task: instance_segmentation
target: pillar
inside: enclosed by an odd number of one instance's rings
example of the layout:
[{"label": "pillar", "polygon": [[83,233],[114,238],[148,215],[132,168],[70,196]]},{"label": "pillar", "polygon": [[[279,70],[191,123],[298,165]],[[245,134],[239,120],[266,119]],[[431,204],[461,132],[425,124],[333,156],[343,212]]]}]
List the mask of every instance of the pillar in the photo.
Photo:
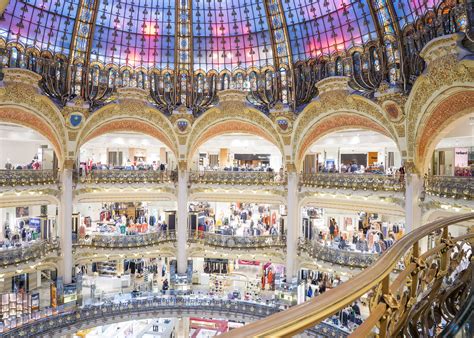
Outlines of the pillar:
[{"label": "pillar", "polygon": [[287,222],[286,226],[287,230],[286,238],[287,242],[286,259],[286,270],[287,282],[290,283],[294,277],[297,277],[297,254],[298,234],[298,230],[300,226],[298,223],[299,218],[298,187],[298,176],[295,170],[288,171],[287,201]]},{"label": "pillar", "polygon": [[406,176],[405,204],[405,229],[406,233],[407,233],[421,226],[422,224],[422,211],[420,203],[420,197],[423,190],[423,178],[419,174],[415,173],[407,173]]},{"label": "pillar", "polygon": [[179,338],[188,338],[190,334],[190,318],[188,317],[182,317],[178,319],[178,322],[176,326],[176,337]]},{"label": "pillar", "polygon": [[187,246],[188,218],[188,173],[185,164],[179,163],[178,170],[178,189],[177,222],[177,272],[180,276],[186,274],[187,268],[187,254],[186,250]]},{"label": "pillar", "polygon": [[160,163],[166,163],[167,165],[167,159],[166,148],[164,147],[160,147]]},{"label": "pillar", "polygon": [[219,167],[227,167],[229,164],[229,149],[227,148],[220,148],[219,153]]},{"label": "pillar", "polygon": [[72,215],[73,193],[73,181],[72,183],[73,172],[73,168],[64,168],[60,173],[61,192],[60,207],[60,228],[61,232],[60,236],[61,244],[61,259],[59,272],[62,277],[65,284],[71,283],[72,281],[73,258],[72,253]]}]

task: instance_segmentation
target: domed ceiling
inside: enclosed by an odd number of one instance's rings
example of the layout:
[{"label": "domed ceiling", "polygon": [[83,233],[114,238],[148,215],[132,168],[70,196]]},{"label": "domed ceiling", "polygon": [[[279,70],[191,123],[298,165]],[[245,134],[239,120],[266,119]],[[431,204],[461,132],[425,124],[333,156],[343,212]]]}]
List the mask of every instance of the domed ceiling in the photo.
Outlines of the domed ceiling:
[{"label": "domed ceiling", "polygon": [[328,76],[349,76],[351,88],[371,96],[383,82],[407,91],[425,66],[418,53],[434,37],[462,30],[466,25],[464,1],[460,0],[91,0],[11,0],[0,21],[0,51],[6,51],[6,57],[2,57],[4,66],[27,68],[39,73],[45,78],[44,85],[47,94],[63,102],[79,95],[92,105],[110,98],[117,87],[134,86],[148,90],[158,106],[168,112],[183,104],[189,109],[201,112],[215,102],[217,91],[231,88],[249,91],[249,101],[263,111],[268,112],[279,102],[296,112],[317,95],[316,83]]}]

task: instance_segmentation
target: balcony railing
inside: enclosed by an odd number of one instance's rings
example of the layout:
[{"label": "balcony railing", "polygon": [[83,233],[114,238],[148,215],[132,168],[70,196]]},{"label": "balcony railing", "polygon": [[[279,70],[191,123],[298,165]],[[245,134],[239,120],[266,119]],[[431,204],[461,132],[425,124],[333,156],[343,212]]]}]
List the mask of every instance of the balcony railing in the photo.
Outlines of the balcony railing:
[{"label": "balcony railing", "polygon": [[[38,336],[54,336],[94,327],[122,321],[130,319],[166,317],[207,315],[237,320],[250,320],[260,319],[280,311],[278,307],[273,304],[268,304],[236,300],[208,298],[196,298],[182,295],[174,296],[150,295],[150,296],[116,302],[107,301],[103,304],[89,305],[79,308],[74,308],[37,320],[24,321],[22,326],[4,330],[1,336],[6,338]],[[336,337],[347,337],[347,331],[328,323],[323,323],[307,331],[317,336],[329,334]]]},{"label": "balcony railing", "polygon": [[[358,300],[364,295],[368,295],[370,314],[352,335],[356,337],[370,337],[375,335],[379,337],[418,336],[426,337],[432,336],[431,332],[436,332],[442,318],[449,322],[456,314],[457,310],[466,300],[474,266],[471,256],[474,239],[474,232],[454,238],[450,237],[449,226],[473,220],[474,213],[439,220],[420,227],[404,236],[391,247],[372,265],[345,283],[307,302],[230,332],[222,337],[249,337],[292,336],[319,323],[338,311]],[[426,236],[434,236],[436,245],[422,254],[419,245]],[[404,267],[402,270],[395,269],[401,262]]]},{"label": "balcony railing", "polygon": [[353,251],[333,248],[322,244],[316,241],[312,241],[300,238],[298,248],[302,252],[306,252],[311,258],[324,261],[331,263],[352,267],[365,268],[373,264],[378,259],[380,255],[376,253]]},{"label": "balcony railing", "polygon": [[0,187],[9,187],[26,186],[43,185],[58,184],[58,177],[55,170],[0,170]]},{"label": "balcony railing", "polygon": [[6,268],[11,265],[20,264],[34,261],[43,258],[49,254],[55,252],[59,252],[59,241],[56,239],[49,241],[41,240],[19,247],[14,247],[0,250],[0,266]]},{"label": "balcony railing", "polygon": [[159,184],[172,182],[177,179],[177,175],[174,171],[144,170],[116,170],[112,169],[110,170],[93,170],[85,175],[79,177],[78,182],[86,184],[131,184],[144,183]]},{"label": "balcony railing", "polygon": [[188,241],[195,243],[199,243],[210,246],[227,248],[238,249],[249,249],[272,248],[279,248],[286,247],[286,240],[285,236],[275,235],[277,236],[240,236],[224,235],[206,232],[198,231],[189,233]]},{"label": "balcony railing", "polygon": [[274,186],[278,186],[285,185],[287,182],[286,175],[275,172],[251,171],[193,171],[189,173],[189,180],[191,183],[204,184],[209,184],[240,185],[245,185],[249,186],[253,185]]},{"label": "balcony railing", "polygon": [[470,200],[474,199],[474,177],[465,177],[443,176],[425,176],[425,190],[428,194],[437,196],[444,197],[459,199]]},{"label": "balcony railing", "polygon": [[77,247],[112,248],[110,249],[119,248],[134,248],[152,246],[168,242],[172,242],[176,240],[175,231],[160,231],[158,232],[153,232],[135,235],[118,235],[98,234],[86,235],[86,238],[80,238],[75,246]]},{"label": "balcony railing", "polygon": [[394,176],[371,174],[356,174],[334,173],[317,173],[313,174],[302,174],[300,178],[300,183],[303,187],[320,188],[345,189],[356,190],[388,191],[404,191],[405,187],[405,183],[403,179],[400,179]]}]

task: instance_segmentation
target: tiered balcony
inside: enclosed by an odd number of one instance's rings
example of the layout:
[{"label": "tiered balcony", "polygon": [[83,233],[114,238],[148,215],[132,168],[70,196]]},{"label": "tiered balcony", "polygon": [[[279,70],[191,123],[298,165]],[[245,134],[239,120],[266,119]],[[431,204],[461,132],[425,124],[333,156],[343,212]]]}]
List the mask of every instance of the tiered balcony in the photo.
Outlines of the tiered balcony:
[{"label": "tiered balcony", "polygon": [[40,186],[56,184],[58,183],[58,178],[56,170],[0,170],[0,188],[17,187],[25,187]]},{"label": "tiered balcony", "polygon": [[93,170],[85,175],[78,178],[78,182],[85,184],[120,184],[124,185],[148,183],[149,184],[160,184],[173,182],[177,179],[176,172],[170,171],[140,170],[116,170],[112,169],[110,170]]},{"label": "tiered balcony", "polygon": [[36,241],[30,245],[27,245],[19,247],[14,247],[0,250],[0,265],[5,269],[11,266],[28,263],[32,263],[39,260],[42,260],[53,254],[56,256],[59,255],[60,246],[59,245],[59,240],[55,239],[50,241],[40,240],[41,241]]},{"label": "tiered balcony", "polygon": [[188,242],[208,245],[206,246],[234,249],[263,249],[282,248],[286,247],[286,240],[285,236],[236,236],[216,234],[207,232],[201,232],[191,232],[188,238]]},{"label": "tiered balcony", "polygon": [[375,253],[354,251],[339,249],[324,245],[316,241],[312,241],[300,238],[298,246],[299,253],[306,253],[310,258],[344,266],[359,268],[365,268],[373,264],[378,258],[379,254]]},{"label": "tiered balcony", "polygon": [[405,182],[392,175],[364,174],[329,173],[317,173],[313,174],[302,174],[300,178],[300,183],[302,187],[315,188],[358,190],[387,191],[404,191],[405,187]]},{"label": "tiered balcony", "polygon": [[465,177],[443,176],[425,176],[425,190],[427,194],[441,197],[459,199],[470,200],[474,199],[474,177]]},{"label": "tiered balcony", "polygon": [[285,174],[281,175],[276,172],[250,171],[191,171],[189,174],[189,179],[190,183],[212,185],[253,186],[279,186],[286,185],[287,179]]},{"label": "tiered balcony", "polygon": [[[23,321],[23,325],[14,328],[1,331],[3,337],[42,336],[59,336],[68,335],[84,329],[105,325],[122,321],[126,318],[142,318],[179,317],[184,315],[188,317],[203,316],[225,318],[236,321],[252,321],[263,318],[280,311],[278,304],[268,304],[256,302],[223,299],[207,297],[202,299],[187,295],[161,295],[151,294],[138,299],[126,300],[119,302],[106,301],[102,303],[66,310],[37,320],[27,319]],[[322,323],[316,327],[309,329],[308,333],[315,335],[330,334],[331,336],[346,337],[348,332],[336,326],[326,323]]]},{"label": "tiered balcony", "polygon": [[116,235],[98,234],[88,235],[83,239],[79,239],[75,247],[84,248],[97,248],[114,249],[137,248],[149,247],[176,241],[176,236],[174,231],[161,231],[159,232],[153,232],[135,235]]}]

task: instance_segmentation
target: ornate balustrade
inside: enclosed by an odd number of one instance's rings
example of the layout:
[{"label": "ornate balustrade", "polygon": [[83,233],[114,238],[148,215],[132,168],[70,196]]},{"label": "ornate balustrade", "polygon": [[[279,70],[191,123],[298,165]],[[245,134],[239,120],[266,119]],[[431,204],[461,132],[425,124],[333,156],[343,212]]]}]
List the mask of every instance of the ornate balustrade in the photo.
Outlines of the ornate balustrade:
[{"label": "ornate balustrade", "polygon": [[176,236],[174,231],[160,231],[158,232],[153,232],[135,235],[114,235],[100,234],[86,235],[86,238],[80,238],[75,246],[80,248],[84,247],[105,248],[133,248],[151,246],[161,244],[163,243],[176,241]]},{"label": "ornate balustrade", "polygon": [[304,187],[341,189],[362,190],[385,191],[404,191],[405,187],[405,182],[394,176],[371,174],[356,174],[334,173],[317,173],[315,174],[302,174],[300,177],[300,184]]},{"label": "ornate balustrade", "polygon": [[470,200],[474,199],[474,177],[464,177],[442,176],[425,176],[425,190],[427,194],[443,197],[447,197],[451,198],[460,199]]},{"label": "ornate balustrade", "polygon": [[286,240],[285,236],[238,236],[224,235],[197,231],[199,232],[191,232],[187,240],[193,243],[199,243],[211,246],[238,249],[252,249],[286,247]]},{"label": "ornate balustrade", "polygon": [[304,252],[312,258],[336,264],[348,266],[352,267],[365,268],[371,265],[379,258],[380,254],[345,250],[333,248],[322,244],[316,241],[312,241],[300,238],[298,248],[299,252]]},{"label": "ornate balustrade", "polygon": [[285,174],[281,175],[276,172],[250,171],[191,171],[189,174],[189,182],[200,184],[245,185],[249,186],[253,185],[276,186],[284,185],[288,182]]},{"label": "ornate balustrade", "polygon": [[[126,320],[144,318],[174,317],[183,315],[190,316],[205,315],[221,317],[230,319],[251,321],[256,319],[260,319],[280,311],[278,307],[271,304],[219,299],[199,299],[186,296],[160,296],[156,295],[143,298],[133,299],[128,301],[116,302],[108,302],[104,304],[85,306],[81,308],[74,308],[68,311],[27,323],[19,327],[11,329],[3,333],[2,337],[8,338],[19,337],[33,337],[48,335],[55,335],[75,332],[79,330]],[[323,323],[309,331],[314,334],[332,333],[336,337],[346,337],[348,332],[328,323]]]},{"label": "ornate balustrade", "polygon": [[86,184],[125,184],[148,183],[157,184],[173,182],[176,180],[177,176],[175,172],[169,171],[141,170],[115,170],[93,170],[85,175],[78,178],[78,182]]},{"label": "ornate balustrade", "polygon": [[54,170],[0,170],[0,187],[32,186],[37,185],[43,185],[58,184],[58,176]]},{"label": "ornate balustrade", "polygon": [[42,259],[49,254],[55,252],[59,253],[60,246],[59,245],[59,240],[55,239],[51,241],[38,240],[31,244],[15,248],[0,250],[0,266],[6,268],[11,265],[32,262],[39,259]]},{"label": "ornate balustrade", "polygon": [[[314,326],[338,311],[367,294],[370,314],[351,336],[358,337],[367,337],[376,336],[381,337],[416,336],[429,337],[431,332],[435,332],[442,319],[448,322],[452,320],[467,296],[474,265],[472,261],[472,250],[474,243],[474,232],[455,238],[449,236],[449,226],[474,219],[474,213],[448,218],[427,224],[407,234],[390,248],[372,265],[347,282],[309,301],[226,334],[222,337],[249,337],[290,336]],[[435,247],[421,254],[419,241],[430,235],[435,236]],[[402,261],[405,268],[400,271],[394,268]]]}]

